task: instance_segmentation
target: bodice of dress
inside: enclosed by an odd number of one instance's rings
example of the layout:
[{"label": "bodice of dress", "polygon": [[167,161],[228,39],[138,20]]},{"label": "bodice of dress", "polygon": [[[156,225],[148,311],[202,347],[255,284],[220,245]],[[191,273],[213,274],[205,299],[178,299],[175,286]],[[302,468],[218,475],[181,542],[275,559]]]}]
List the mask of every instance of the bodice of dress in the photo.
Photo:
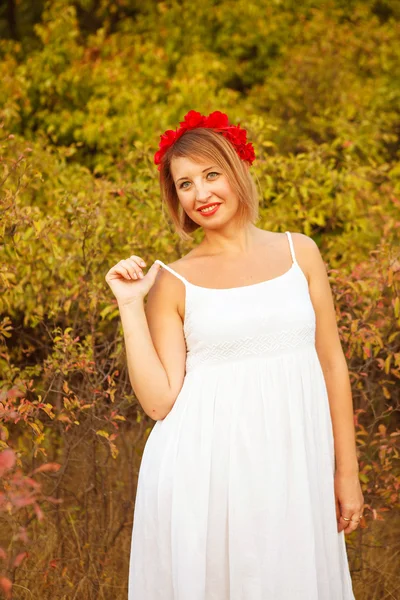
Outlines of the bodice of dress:
[{"label": "bodice of dress", "polygon": [[288,237],[292,261],[290,269],[280,276],[263,282],[241,287],[221,289],[206,288],[192,284],[159,260],[155,261],[183,281],[186,289],[184,331],[187,349],[186,372],[199,367],[205,367],[245,358],[275,356],[300,350],[306,346],[315,345],[315,313],[310,298],[307,278],[297,262],[290,232],[285,232]]}]

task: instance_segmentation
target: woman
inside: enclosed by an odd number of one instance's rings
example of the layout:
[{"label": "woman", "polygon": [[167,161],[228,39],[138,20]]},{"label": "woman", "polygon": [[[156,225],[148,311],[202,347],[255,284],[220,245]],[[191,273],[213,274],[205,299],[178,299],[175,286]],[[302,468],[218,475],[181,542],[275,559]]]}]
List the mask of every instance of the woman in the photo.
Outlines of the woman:
[{"label": "woman", "polygon": [[364,502],[358,476],[351,393],[348,372],[337,329],[334,306],[324,262],[314,241],[303,233],[277,233],[258,229],[254,224],[258,216],[257,193],[249,170],[254,158],[253,146],[247,142],[246,131],[229,123],[227,116],[217,111],[206,117],[190,110],[178,130],[163,133],[155,161],[159,166],[162,194],[179,235],[185,239],[200,226],[205,234],[200,244],[169,267],[157,259],[144,276],[145,261],[135,254],[111,268],[105,277],[118,301],[124,333],[130,380],[143,410],[156,421],[145,446],[139,475],[130,559],[129,600],[354,600],[346,552],[344,535],[358,528]]}]

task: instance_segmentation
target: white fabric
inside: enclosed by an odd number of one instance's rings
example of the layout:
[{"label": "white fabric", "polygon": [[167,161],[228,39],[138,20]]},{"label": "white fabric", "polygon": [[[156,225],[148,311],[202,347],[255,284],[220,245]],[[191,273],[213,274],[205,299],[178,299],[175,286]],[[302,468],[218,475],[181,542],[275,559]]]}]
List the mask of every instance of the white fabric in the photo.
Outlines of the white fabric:
[{"label": "white fabric", "polygon": [[129,576],[129,600],[354,600],[343,531],[338,534],[334,498],[334,457],[333,434],[326,386],[315,346],[315,316],[305,275],[297,262],[290,233],[286,231],[293,262],[291,268],[278,278],[239,288],[211,289],[194,285],[161,262],[162,266],[181,279],[186,287],[186,311],[184,329],[187,346],[187,370],[182,388],[170,413],[154,425],[143,453],[136,496]]}]

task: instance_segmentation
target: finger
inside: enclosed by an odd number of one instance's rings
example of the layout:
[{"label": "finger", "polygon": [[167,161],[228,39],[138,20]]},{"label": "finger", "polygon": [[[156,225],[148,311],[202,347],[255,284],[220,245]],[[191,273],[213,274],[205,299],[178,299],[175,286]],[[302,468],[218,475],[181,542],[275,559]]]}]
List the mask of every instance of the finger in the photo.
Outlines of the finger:
[{"label": "finger", "polygon": [[339,523],[340,513],[340,509],[339,502],[337,496],[335,496],[335,500],[336,518]]},{"label": "finger", "polygon": [[345,535],[347,535],[352,532],[356,530],[358,526],[358,523],[353,522],[349,522],[349,524],[347,528],[345,529],[344,530]]},{"label": "finger", "polygon": [[135,279],[134,278],[130,273],[129,269],[123,263],[123,261],[122,260],[114,270],[120,274],[126,279],[131,280]]},{"label": "finger", "polygon": [[107,281],[115,278],[115,275],[118,275],[125,279],[131,280],[129,273],[126,268],[123,267],[123,265],[118,264],[113,267],[110,270],[107,274],[105,279]]},{"label": "finger", "polygon": [[146,265],[145,261],[140,257],[136,255],[132,255],[128,258],[130,258],[136,261],[141,267],[145,267]]},{"label": "finger", "polygon": [[346,510],[342,505],[341,507],[339,502],[340,509],[339,513],[339,520],[338,522],[340,527],[339,531],[343,530],[347,530],[349,525],[351,516],[353,512],[347,508]]},{"label": "finger", "polygon": [[340,532],[347,527],[347,522],[343,521],[340,516],[338,520],[337,519],[337,524],[338,532]]},{"label": "finger", "polygon": [[147,273],[151,277],[155,279],[156,275],[157,275],[158,271],[162,269],[161,265],[158,263],[154,262],[149,269]]},{"label": "finger", "polygon": [[338,528],[338,532],[341,532],[347,525],[347,523],[341,519],[341,507],[339,499],[336,493],[335,494],[335,505],[337,524]]},{"label": "finger", "polygon": [[137,278],[143,278],[143,272],[141,268],[135,260],[130,257],[131,258],[126,259],[127,262],[130,266],[131,271],[136,274]]},{"label": "finger", "polygon": [[[336,511],[337,517],[337,528],[338,532],[341,532],[347,525],[347,523],[341,519],[340,510],[340,508],[338,512],[338,510]],[[339,515],[338,513],[339,511]]]},{"label": "finger", "polygon": [[135,262],[130,259],[124,259],[119,263],[125,268],[126,268],[131,278],[135,280],[139,278],[139,270]]},{"label": "finger", "polygon": [[[341,515],[340,518],[340,523],[344,532],[346,535],[350,533],[356,529],[358,525],[359,524],[357,523],[358,519],[355,515],[349,516],[345,515]],[[347,520],[345,519],[350,519],[351,520]]]}]

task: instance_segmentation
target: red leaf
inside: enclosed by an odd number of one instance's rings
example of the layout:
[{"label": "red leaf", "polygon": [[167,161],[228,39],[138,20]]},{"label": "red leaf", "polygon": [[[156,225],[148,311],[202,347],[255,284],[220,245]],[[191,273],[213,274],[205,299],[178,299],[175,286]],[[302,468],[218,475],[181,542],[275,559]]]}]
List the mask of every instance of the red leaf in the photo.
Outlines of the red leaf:
[{"label": "red leaf", "polygon": [[8,390],[7,394],[8,398],[13,399],[24,396],[24,394],[22,391],[15,387],[14,387],[9,390]]},{"label": "red leaf", "polygon": [[46,472],[51,471],[56,472],[60,469],[61,465],[57,463],[46,463],[41,465],[32,472],[32,474],[34,474],[40,472]]},{"label": "red leaf", "polygon": [[5,471],[12,469],[16,462],[16,456],[13,450],[9,449],[7,449],[0,453],[0,476],[2,476],[3,475]]},{"label": "red leaf", "polygon": [[26,544],[28,544],[29,540],[27,533],[27,531],[25,527],[20,527],[19,533],[18,536],[19,539]]},{"label": "red leaf", "polygon": [[26,483],[36,490],[39,490],[41,487],[41,485],[33,479],[31,477],[27,476],[24,480],[24,483]]},{"label": "red leaf", "polygon": [[34,507],[35,512],[39,521],[41,521],[44,519],[44,515],[39,505],[37,504],[35,504]]},{"label": "red leaf", "polygon": [[15,568],[19,566],[22,562],[28,555],[28,552],[25,551],[19,554],[18,554],[14,561],[13,566]]},{"label": "red leaf", "polygon": [[4,593],[7,600],[11,599],[11,596],[12,584],[11,580],[6,577],[0,577],[0,589],[2,589]]},{"label": "red leaf", "polygon": [[19,496],[17,497],[12,498],[12,502],[15,507],[19,508],[33,504],[36,500],[33,498]]}]

